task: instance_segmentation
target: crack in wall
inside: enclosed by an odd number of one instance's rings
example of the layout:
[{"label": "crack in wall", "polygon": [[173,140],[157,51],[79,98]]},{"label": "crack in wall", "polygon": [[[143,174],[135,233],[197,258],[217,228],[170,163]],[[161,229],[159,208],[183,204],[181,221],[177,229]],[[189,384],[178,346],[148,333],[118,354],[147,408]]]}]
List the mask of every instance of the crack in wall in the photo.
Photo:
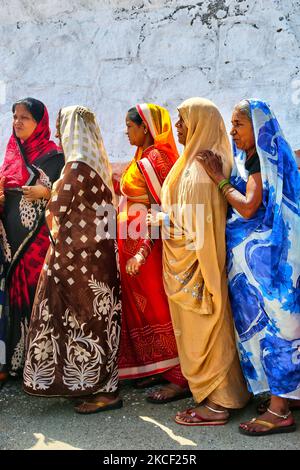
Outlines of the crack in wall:
[{"label": "crack in wall", "polygon": [[140,53],[141,47],[146,38],[145,33],[144,35],[144,31],[146,24],[147,23],[144,23],[141,28],[139,37],[138,42],[137,53],[137,57],[140,57]]}]

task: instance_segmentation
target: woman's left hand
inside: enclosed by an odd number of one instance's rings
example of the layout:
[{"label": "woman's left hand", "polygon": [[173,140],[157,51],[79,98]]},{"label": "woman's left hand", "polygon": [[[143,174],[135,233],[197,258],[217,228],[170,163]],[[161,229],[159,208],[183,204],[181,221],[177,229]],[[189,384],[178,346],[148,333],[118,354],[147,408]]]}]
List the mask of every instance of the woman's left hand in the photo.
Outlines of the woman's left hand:
[{"label": "woman's left hand", "polygon": [[197,160],[201,163],[208,175],[212,178],[215,183],[218,183],[226,177],[223,174],[223,167],[222,160],[221,156],[209,150],[199,152],[196,156]]},{"label": "woman's left hand", "polygon": [[36,185],[32,186],[22,186],[24,196],[27,202],[33,202],[39,199],[49,199],[51,194],[51,190],[46,187],[42,185]]}]

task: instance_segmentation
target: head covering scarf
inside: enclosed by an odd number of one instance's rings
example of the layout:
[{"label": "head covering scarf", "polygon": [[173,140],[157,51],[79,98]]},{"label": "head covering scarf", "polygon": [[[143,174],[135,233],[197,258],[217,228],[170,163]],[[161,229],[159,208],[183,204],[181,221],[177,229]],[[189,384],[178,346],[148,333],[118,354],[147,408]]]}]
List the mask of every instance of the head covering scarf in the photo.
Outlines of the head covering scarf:
[{"label": "head covering scarf", "polygon": [[[173,188],[176,183],[179,176],[189,164],[193,161],[196,154],[203,150],[210,150],[219,154],[222,158],[224,173],[229,176],[232,164],[232,153],[224,122],[219,110],[214,103],[207,99],[197,97],[188,99],[181,104],[178,108],[179,113],[188,129],[185,147],[183,153],[177,161],[170,172],[163,186],[164,198],[167,207],[176,202],[176,197]],[[199,165],[198,171],[201,175],[202,181],[210,181],[210,179],[201,165]]]},{"label": "head covering scarf", "polygon": [[149,130],[154,140],[154,147],[159,150],[166,152],[173,164],[177,160],[178,154],[177,148],[175,143],[173,134],[171,121],[169,113],[166,109],[158,105],[150,103],[144,103],[142,104],[137,104],[136,108],[142,120],[146,123]]},{"label": "head covering scarf", "polygon": [[[277,120],[269,106],[263,101],[249,99],[251,115],[257,153],[260,161],[263,190],[262,206],[251,219],[246,220],[234,209],[230,210],[227,226],[228,268],[229,285],[243,368],[251,391],[255,394],[270,390],[272,394],[300,399],[300,368],[299,364],[300,328],[300,178],[293,151],[285,138]],[[231,179],[232,184],[245,195],[248,174],[245,168],[246,155],[244,151],[239,151],[233,144],[235,164]]]},{"label": "head covering scarf", "polygon": [[[183,154],[175,164],[164,182],[162,189],[162,209],[168,216],[171,222],[171,233],[166,235],[164,245],[164,271],[170,274],[170,291],[166,290],[168,294],[175,289],[177,301],[184,307],[186,296],[183,286],[178,284],[178,290],[174,281],[178,277],[189,280],[190,285],[196,285],[201,277],[205,278],[208,286],[213,290],[211,278],[219,279],[221,264],[213,262],[217,256],[216,251],[215,234],[204,236],[205,251],[201,247],[203,230],[208,230],[213,224],[203,224],[202,216],[197,211],[202,207],[205,211],[206,216],[215,220],[214,226],[223,228],[223,232],[218,233],[218,247],[223,246],[223,251],[219,248],[218,256],[223,257],[225,262],[225,233],[226,203],[216,186],[195,157],[200,150],[211,150],[216,152],[221,156],[226,173],[230,171],[232,157],[230,144],[223,119],[217,107],[210,100],[199,98],[191,98],[182,103],[178,109],[188,129],[186,143]],[[204,251],[210,258],[210,262],[195,262],[204,257]],[[191,265],[198,269],[191,275],[190,270]],[[193,297],[196,309],[198,304],[197,296]],[[164,237],[168,228],[163,226],[162,232]]]},{"label": "head covering scarf", "polygon": [[112,180],[112,171],[104,145],[99,126],[97,122],[95,114],[86,107],[78,106],[69,106],[61,109],[59,115],[61,140],[65,157],[65,163],[76,162],[82,162],[90,166],[93,170],[97,172],[114,197],[114,190]]},{"label": "head covering scarf", "polygon": [[54,142],[49,140],[51,132],[49,125],[49,117],[47,109],[41,102],[32,98],[26,98],[28,99],[18,101],[12,108],[19,104],[23,104],[24,101],[32,103],[33,116],[39,117],[40,113],[35,113],[35,106],[39,103],[38,107],[44,106],[43,116],[31,136],[25,141],[21,141],[16,136],[14,130],[8,143],[6,150],[3,164],[0,170],[0,176],[5,178],[5,188],[20,187],[29,183],[32,174],[26,163],[32,165],[40,157],[50,152],[55,151],[60,152],[61,150]]},{"label": "head covering scarf", "polygon": [[[141,118],[147,126],[154,140],[153,147],[164,154],[164,163],[159,165],[160,184],[161,185],[178,157],[178,153],[174,139],[171,121],[169,113],[166,109],[158,105],[150,103],[136,104],[136,108]],[[122,176],[121,185],[121,190],[124,195],[134,197],[135,201],[144,202],[148,201],[148,196],[145,184],[145,178],[141,171],[137,168],[136,162],[140,161],[143,155],[143,148],[137,148],[134,159]]]}]

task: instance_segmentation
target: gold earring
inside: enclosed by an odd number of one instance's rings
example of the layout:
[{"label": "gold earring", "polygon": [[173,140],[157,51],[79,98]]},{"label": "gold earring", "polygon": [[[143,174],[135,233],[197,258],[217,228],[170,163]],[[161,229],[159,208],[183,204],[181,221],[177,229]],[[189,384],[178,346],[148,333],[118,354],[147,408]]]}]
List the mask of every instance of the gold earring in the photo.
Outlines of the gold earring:
[{"label": "gold earring", "polygon": [[145,128],[144,133],[147,134],[147,129],[146,130]]}]

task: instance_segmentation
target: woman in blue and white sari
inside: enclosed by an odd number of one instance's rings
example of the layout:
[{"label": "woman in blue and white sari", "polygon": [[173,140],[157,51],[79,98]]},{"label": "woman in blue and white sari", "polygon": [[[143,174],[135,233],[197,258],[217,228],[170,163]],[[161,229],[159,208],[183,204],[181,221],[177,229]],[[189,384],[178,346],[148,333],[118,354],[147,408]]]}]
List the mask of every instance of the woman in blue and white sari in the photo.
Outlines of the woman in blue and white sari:
[{"label": "woman in blue and white sari", "polygon": [[290,409],[300,398],[300,178],[293,151],[285,139],[275,116],[266,103],[258,100],[243,100],[235,107],[232,118],[232,131],[235,164],[230,181],[225,178],[219,156],[205,151],[198,157],[209,175],[219,187],[230,205],[226,233],[229,289],[242,368],[250,391],[255,395],[267,392],[271,394],[270,404],[259,419],[255,418],[239,425],[240,433],[253,436],[295,431],[295,425]]}]

